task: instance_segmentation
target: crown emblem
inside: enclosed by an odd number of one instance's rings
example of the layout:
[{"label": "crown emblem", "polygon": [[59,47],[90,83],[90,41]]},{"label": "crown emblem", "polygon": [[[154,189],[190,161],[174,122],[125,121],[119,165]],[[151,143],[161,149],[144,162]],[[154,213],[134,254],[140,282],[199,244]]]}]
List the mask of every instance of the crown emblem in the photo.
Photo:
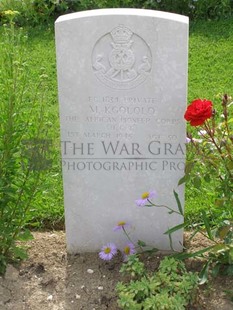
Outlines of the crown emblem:
[{"label": "crown emblem", "polygon": [[123,25],[119,25],[119,26],[115,28],[111,31],[111,35],[115,43],[125,43],[129,41],[132,35],[133,34],[131,30],[130,30],[124,26]]}]

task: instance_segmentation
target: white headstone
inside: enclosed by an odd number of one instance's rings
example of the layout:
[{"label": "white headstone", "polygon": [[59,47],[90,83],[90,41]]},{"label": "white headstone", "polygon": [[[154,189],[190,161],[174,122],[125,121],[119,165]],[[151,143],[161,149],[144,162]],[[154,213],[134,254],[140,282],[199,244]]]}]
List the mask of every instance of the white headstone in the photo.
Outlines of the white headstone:
[{"label": "white headstone", "polygon": [[[167,229],[183,222],[183,218],[175,214],[169,215],[165,208],[149,208],[136,206],[135,201],[144,192],[155,189],[157,196],[153,201],[157,204],[177,209],[173,189],[177,189],[182,205],[184,201],[183,187],[176,188],[178,181],[183,175],[185,156],[185,123],[183,117],[186,105],[188,42],[188,18],[184,16],[156,11],[132,9],[104,9],[75,13],[59,17],[56,23],[56,41],[61,132],[65,214],[67,242],[67,248],[70,253],[99,250],[101,246],[109,242],[114,242],[118,245],[124,245],[126,238],[119,232],[114,232],[113,227],[120,221],[125,221],[131,224],[131,236],[135,241],[139,239],[162,250],[170,250],[169,237],[163,234]],[[173,235],[173,246],[177,251],[182,249],[182,230]]]}]

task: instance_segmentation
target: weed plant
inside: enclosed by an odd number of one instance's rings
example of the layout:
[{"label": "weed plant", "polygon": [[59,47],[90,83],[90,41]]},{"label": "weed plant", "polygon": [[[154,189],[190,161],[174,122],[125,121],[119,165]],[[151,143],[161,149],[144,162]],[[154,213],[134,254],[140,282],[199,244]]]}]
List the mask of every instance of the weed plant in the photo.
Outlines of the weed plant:
[{"label": "weed plant", "polygon": [[198,284],[198,277],[196,273],[187,272],[184,263],[180,261],[176,261],[174,258],[166,257],[160,262],[160,265],[157,271],[151,273],[146,270],[144,265],[136,255],[130,255],[127,263],[122,265],[120,272],[127,276],[131,280],[124,282],[119,282],[116,287],[119,298],[118,303],[121,309],[128,310],[142,310],[140,309],[149,310],[184,310],[194,299]]},{"label": "weed plant", "polygon": [[44,171],[50,164],[50,160],[45,158],[48,140],[44,139],[46,136],[46,127],[44,124],[44,81],[47,77],[42,71],[39,77],[37,85],[33,87],[28,82],[30,73],[25,56],[25,42],[27,38],[22,30],[15,32],[14,18],[17,12],[11,11],[6,11],[5,14],[9,21],[9,25],[4,25],[4,30],[1,43],[0,76],[0,93],[1,97],[0,108],[1,112],[0,117],[0,220],[0,273],[4,272],[7,261],[12,260],[26,258],[26,253],[21,246],[20,248],[15,241],[20,240],[27,240],[32,237],[29,231],[24,229],[27,222],[27,215],[40,187],[41,177]]},{"label": "weed plant", "polygon": [[[192,150],[193,158],[186,162],[185,173],[184,177],[180,180],[179,185],[191,179],[192,183],[192,188],[201,188],[203,179],[207,182],[215,180],[212,188],[215,193],[215,198],[214,205],[207,205],[207,209],[200,211],[201,223],[196,223],[194,234],[198,232],[203,234],[215,244],[209,248],[204,249],[208,254],[208,260],[203,271],[203,282],[207,279],[209,265],[214,264],[213,274],[216,275],[220,272],[229,275],[233,275],[233,177],[233,125],[233,115],[232,111],[233,103],[232,98],[225,94],[222,98],[221,109],[215,108],[212,101],[197,99],[192,102],[188,107],[184,116],[186,120],[190,122],[190,127],[197,130],[188,133],[189,141],[188,145]],[[190,257],[185,254],[181,254],[182,258]],[[190,255],[196,256],[195,253]]]}]

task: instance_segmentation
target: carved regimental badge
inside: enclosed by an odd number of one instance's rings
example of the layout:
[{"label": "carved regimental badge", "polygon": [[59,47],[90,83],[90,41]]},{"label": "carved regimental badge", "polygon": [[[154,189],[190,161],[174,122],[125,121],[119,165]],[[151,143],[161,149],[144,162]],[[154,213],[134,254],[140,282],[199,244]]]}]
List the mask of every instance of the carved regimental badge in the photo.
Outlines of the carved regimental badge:
[{"label": "carved regimental badge", "polygon": [[120,25],[115,28],[109,33],[100,38],[95,44],[92,55],[92,63],[95,75],[104,84],[115,89],[130,89],[135,87],[144,82],[150,73],[151,71],[152,57],[150,49],[146,42],[140,37],[134,33],[128,28],[123,25]]}]

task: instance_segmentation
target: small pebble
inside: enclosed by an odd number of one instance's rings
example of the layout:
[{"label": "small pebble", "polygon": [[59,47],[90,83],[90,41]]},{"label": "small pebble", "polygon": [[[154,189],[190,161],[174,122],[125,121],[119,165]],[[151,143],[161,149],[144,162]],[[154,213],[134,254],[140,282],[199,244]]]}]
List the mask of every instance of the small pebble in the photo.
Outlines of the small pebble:
[{"label": "small pebble", "polygon": [[87,269],[87,273],[92,274],[95,272],[91,269]]},{"label": "small pebble", "polygon": [[57,235],[53,233],[49,235],[49,237],[53,237]]},{"label": "small pebble", "polygon": [[98,286],[98,290],[103,290],[103,286]]},{"label": "small pebble", "polygon": [[71,303],[74,303],[73,299],[72,301],[71,299]]},{"label": "small pebble", "polygon": [[53,295],[49,295],[47,298],[48,301],[52,301],[53,297]]},{"label": "small pebble", "polygon": [[103,275],[103,279],[104,278],[107,276]]},{"label": "small pebble", "polygon": [[85,287],[85,285],[83,285],[82,284],[81,289],[84,289]]},{"label": "small pebble", "polygon": [[76,299],[80,299],[81,297],[81,295],[76,294],[75,297]]}]

